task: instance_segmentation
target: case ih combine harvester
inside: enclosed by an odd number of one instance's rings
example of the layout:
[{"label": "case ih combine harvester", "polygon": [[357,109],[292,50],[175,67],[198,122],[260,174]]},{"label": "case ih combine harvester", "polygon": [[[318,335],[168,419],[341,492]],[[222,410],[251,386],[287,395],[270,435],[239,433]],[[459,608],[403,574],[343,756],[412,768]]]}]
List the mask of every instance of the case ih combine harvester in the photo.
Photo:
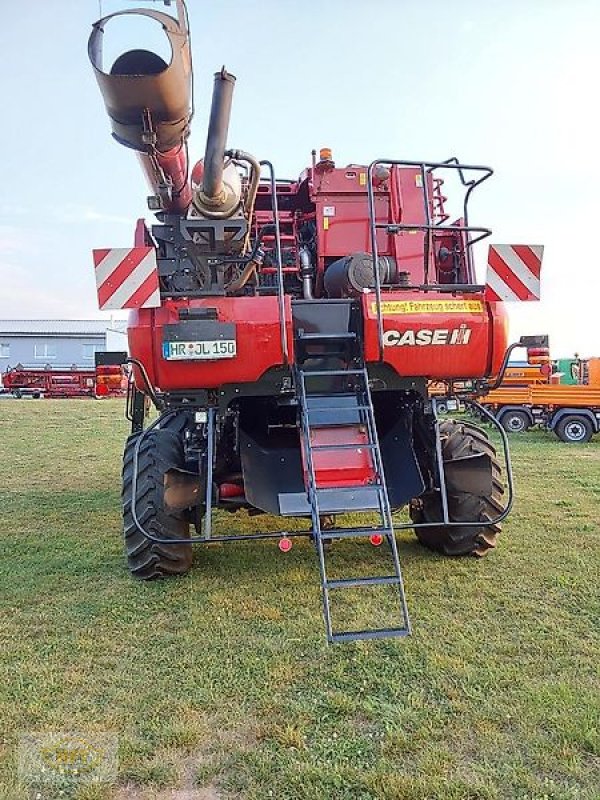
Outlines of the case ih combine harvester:
[{"label": "case ih combine harvester", "polygon": [[[430,379],[484,379],[499,374],[506,363],[506,320],[501,295],[516,273],[526,274],[522,299],[539,283],[541,248],[499,246],[491,251],[495,277],[489,288],[476,284],[472,246],[491,232],[468,221],[469,202],[474,190],[492,174],[492,169],[449,161],[438,163],[380,159],[368,165],[336,166],[326,150],[294,181],[276,179],[271,163],[226,145],[235,78],[223,68],[215,77],[205,156],[188,174],[187,140],[190,120],[191,60],[187,16],[183,2],[177,2],[177,19],[155,10],[136,9],[107,16],[94,24],[88,51],[117,141],[136,151],[153,191],[148,204],[159,220],[149,229],[139,220],[133,248],[94,251],[100,307],[130,308],[129,339],[136,386],[127,403],[133,431],[125,447],[123,471],[124,536],[129,569],[142,580],[184,573],[192,566],[192,543],[275,537],[286,550],[293,535],[311,536],[318,558],[328,641],[405,636],[410,630],[392,514],[409,504],[412,521],[395,528],[413,527],[422,544],[449,555],[483,555],[492,547],[513,499],[505,436],[501,433],[507,465],[507,495],[495,451],[484,432],[469,423],[439,422],[425,386]],[[390,586],[398,602],[397,620],[389,628],[338,630],[329,602],[346,589],[377,589]],[[390,566],[385,576],[329,577],[326,544],[351,537],[387,545]],[[144,49],[130,49],[108,65],[101,59],[104,33],[133,14],[160,25],[170,47],[170,60]],[[215,507],[310,519],[310,529],[295,533],[214,536],[212,518]],[[462,218],[450,223],[443,194],[444,175],[457,174],[464,190]],[[161,410],[158,419],[143,431],[146,396]],[[336,514],[354,514],[349,527],[335,525]]]}]

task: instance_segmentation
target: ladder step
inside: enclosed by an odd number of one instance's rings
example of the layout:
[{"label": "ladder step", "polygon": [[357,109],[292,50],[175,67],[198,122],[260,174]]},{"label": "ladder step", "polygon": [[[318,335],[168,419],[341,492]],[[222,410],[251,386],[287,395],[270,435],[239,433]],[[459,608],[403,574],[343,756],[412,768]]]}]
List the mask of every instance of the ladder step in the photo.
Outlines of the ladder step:
[{"label": "ladder step", "polygon": [[307,416],[308,425],[310,429],[356,426],[364,424],[360,417],[359,413],[353,409],[346,408],[335,411],[329,411],[325,409],[316,409],[310,412]]},{"label": "ladder step", "polygon": [[319,451],[351,450],[357,451],[362,450],[373,450],[377,448],[375,444],[366,444],[335,444],[315,445],[311,445],[312,452]]},{"label": "ladder step", "polygon": [[342,487],[320,489],[316,489],[316,494],[320,513],[338,513],[380,510],[382,486],[370,486]]},{"label": "ladder step", "polygon": [[305,333],[300,330],[296,338],[302,341],[326,341],[349,340],[356,340],[356,333],[352,332],[338,333],[325,333],[313,332]]},{"label": "ladder step", "polygon": [[387,536],[393,534],[393,530],[389,528],[379,527],[357,527],[353,528],[346,528],[322,530],[320,535],[322,539],[326,541],[338,539],[350,538],[369,537],[373,535],[378,535]]},{"label": "ladder step", "polygon": [[360,402],[356,394],[340,393],[335,393],[328,395],[305,395],[304,400],[304,414],[309,427],[330,427],[354,425],[355,426],[364,423],[364,417],[361,412],[368,413],[370,407]]},{"label": "ladder step", "polygon": [[[338,412],[347,411],[369,411],[372,407],[362,404],[358,405],[332,406],[327,407],[323,406],[313,407],[309,404],[307,404],[308,411],[314,414],[319,412],[332,411]],[[308,400],[312,399],[309,395],[307,399]]]},{"label": "ladder step", "polygon": [[409,636],[411,631],[407,628],[386,628],[379,629],[339,632],[332,632],[328,640],[333,643],[338,642],[346,642],[351,641],[373,639],[396,638]]},{"label": "ladder step", "polygon": [[321,408],[330,408],[333,396],[337,404],[349,409],[353,409],[357,407],[358,398],[355,392],[343,391],[345,392],[335,392],[333,395],[329,392],[325,394],[317,392],[311,393],[306,395],[306,406],[311,410]]},{"label": "ladder step", "polygon": [[338,369],[332,370],[301,370],[299,373],[304,381],[308,377],[336,377],[341,376],[364,375],[364,370],[352,369],[350,370]]},{"label": "ladder step", "polygon": [[360,578],[356,578],[329,580],[324,584],[328,589],[335,589],[359,587],[365,586],[394,585],[400,584],[400,578],[395,575],[390,576],[381,576]]}]

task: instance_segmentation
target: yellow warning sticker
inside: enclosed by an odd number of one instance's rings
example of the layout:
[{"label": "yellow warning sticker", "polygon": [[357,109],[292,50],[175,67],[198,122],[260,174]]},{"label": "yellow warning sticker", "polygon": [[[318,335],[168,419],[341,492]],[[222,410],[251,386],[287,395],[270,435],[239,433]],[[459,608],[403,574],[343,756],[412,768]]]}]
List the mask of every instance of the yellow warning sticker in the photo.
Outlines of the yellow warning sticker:
[{"label": "yellow warning sticker", "polygon": [[[484,305],[482,301],[478,300],[449,300],[416,300],[394,301],[383,301],[381,304],[381,314],[386,315],[418,314],[435,313],[447,313],[476,314],[483,313],[484,309]],[[371,305],[371,311],[375,316],[377,313],[377,305],[374,301]]]},{"label": "yellow warning sticker", "polygon": [[367,174],[363,172],[359,173],[359,185],[364,186],[366,185],[367,181]]},{"label": "yellow warning sticker", "polygon": [[329,219],[326,215],[324,218],[323,216],[323,228],[325,231],[329,229]]}]

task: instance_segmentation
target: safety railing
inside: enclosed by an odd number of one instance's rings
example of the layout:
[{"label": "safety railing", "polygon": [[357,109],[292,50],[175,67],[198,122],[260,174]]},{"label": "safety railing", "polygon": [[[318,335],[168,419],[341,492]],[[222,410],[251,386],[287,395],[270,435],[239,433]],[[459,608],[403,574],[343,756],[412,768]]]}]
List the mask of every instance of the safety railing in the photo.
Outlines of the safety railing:
[{"label": "safety railing", "polygon": [[271,192],[271,204],[275,236],[276,258],[277,291],[278,303],[281,347],[283,356],[283,362],[285,366],[289,363],[289,359],[286,326],[284,282],[284,273],[283,268],[280,224],[278,207],[276,178],[272,163],[268,160],[263,160],[259,162],[261,167],[267,167],[269,173],[269,177]]},{"label": "safety railing", "polygon": [[[424,280],[422,286],[403,286],[404,290],[412,288],[422,290],[436,287],[448,291],[481,291],[482,287],[474,284],[448,284],[430,283],[429,278],[429,267],[433,250],[433,236],[435,232],[462,233],[465,237],[465,254],[468,275],[474,276],[472,246],[491,234],[491,229],[469,225],[469,201],[473,190],[493,174],[493,170],[487,166],[462,164],[454,157],[442,162],[426,162],[390,159],[377,159],[369,165],[367,173],[367,187],[371,253],[373,258],[379,354],[379,361],[383,360],[384,351],[383,336],[383,320],[381,312],[381,296],[382,286],[378,268],[379,258],[377,231],[383,229],[389,234],[398,234],[404,231],[420,231],[424,233],[423,274]],[[375,207],[375,188],[373,180],[375,170],[379,167],[415,168],[419,170],[423,194],[424,223],[404,223],[397,221],[377,222]],[[435,221],[434,217],[433,198],[430,193],[429,178],[438,179],[432,175],[437,170],[455,170],[462,184],[466,189],[463,201],[463,225],[445,225],[443,219]],[[480,173],[479,177],[468,178],[467,173]]]}]

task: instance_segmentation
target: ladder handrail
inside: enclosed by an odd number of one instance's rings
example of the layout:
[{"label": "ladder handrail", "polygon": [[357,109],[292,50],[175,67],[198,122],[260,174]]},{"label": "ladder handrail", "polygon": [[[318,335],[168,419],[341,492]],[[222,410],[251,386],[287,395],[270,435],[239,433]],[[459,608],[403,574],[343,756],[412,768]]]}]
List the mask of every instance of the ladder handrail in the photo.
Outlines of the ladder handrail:
[{"label": "ladder handrail", "polygon": [[329,601],[323,544],[320,534],[320,519],[315,470],[312,455],[308,414],[302,413],[307,406],[306,387],[304,381],[304,372],[297,367],[295,371],[296,384],[300,391],[300,396],[302,411],[300,418],[303,434],[308,469],[309,485],[309,502],[311,509],[311,518],[314,538],[317,546],[319,569],[323,594],[322,599],[323,611],[326,627],[327,640],[331,642],[332,632],[332,625]]},{"label": "ladder handrail", "polygon": [[277,188],[274,168],[272,164],[269,160],[264,159],[259,162],[260,166],[265,166],[269,171],[269,178],[271,190],[271,201],[273,220],[275,227],[275,237],[277,269],[277,289],[280,329],[280,338],[284,365],[288,366],[289,360],[286,325],[285,308],[284,277],[282,259],[281,237],[277,193]]}]

